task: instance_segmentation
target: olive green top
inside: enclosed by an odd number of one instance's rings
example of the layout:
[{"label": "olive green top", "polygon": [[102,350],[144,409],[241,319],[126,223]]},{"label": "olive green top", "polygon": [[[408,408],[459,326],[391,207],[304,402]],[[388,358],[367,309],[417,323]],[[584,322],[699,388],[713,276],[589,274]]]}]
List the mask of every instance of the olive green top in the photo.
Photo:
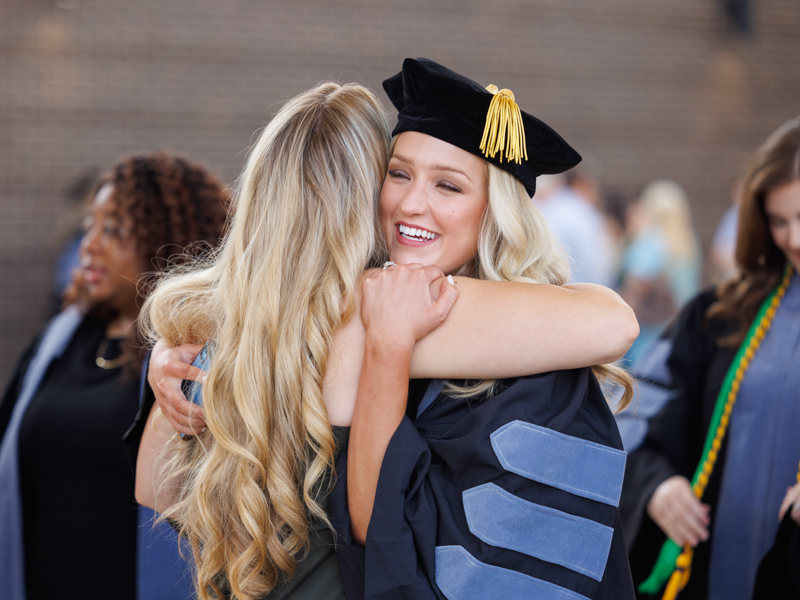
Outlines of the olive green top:
[{"label": "olive green top", "polygon": [[[299,562],[294,577],[278,586],[262,600],[278,600],[282,599],[301,600],[346,600],[335,554],[332,531],[322,523],[312,520],[310,527],[310,544],[308,552]],[[335,457],[338,459],[349,437],[349,427],[332,426],[336,445]],[[326,497],[321,504],[328,510],[329,498]]]}]

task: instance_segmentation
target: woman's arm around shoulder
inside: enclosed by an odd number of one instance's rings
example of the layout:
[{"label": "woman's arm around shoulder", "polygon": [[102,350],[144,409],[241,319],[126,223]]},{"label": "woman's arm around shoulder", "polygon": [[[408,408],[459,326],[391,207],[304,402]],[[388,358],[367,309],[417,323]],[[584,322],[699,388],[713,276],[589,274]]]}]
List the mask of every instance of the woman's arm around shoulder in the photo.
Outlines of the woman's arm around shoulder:
[{"label": "woman's arm around shoulder", "polygon": [[638,335],[639,327],[634,313],[618,294],[602,286],[590,284],[576,284],[565,286],[511,282],[497,282],[458,277],[455,282],[460,297],[444,323],[415,345],[410,374],[416,378],[439,377],[476,379],[513,377],[556,370],[584,367],[612,362],[622,357]]}]

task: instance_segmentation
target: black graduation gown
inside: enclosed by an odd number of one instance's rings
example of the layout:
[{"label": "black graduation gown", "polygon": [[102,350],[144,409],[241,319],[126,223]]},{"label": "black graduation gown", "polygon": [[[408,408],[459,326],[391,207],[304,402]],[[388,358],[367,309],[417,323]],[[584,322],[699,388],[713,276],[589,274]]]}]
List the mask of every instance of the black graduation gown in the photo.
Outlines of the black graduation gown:
[{"label": "black graduation gown", "polygon": [[[106,324],[91,316],[85,316],[72,334],[63,353],[49,363],[40,383],[26,408],[18,429],[18,460],[23,522],[26,592],[28,598],[53,598],[56,590],[62,590],[60,597],[97,597],[108,594],[122,599],[136,596],[137,548],[137,514],[133,496],[134,478],[125,465],[125,458],[119,443],[119,436],[136,408],[138,380],[127,380],[121,369],[101,370],[94,364],[98,344],[104,339]],[[13,409],[18,400],[26,374],[44,336],[40,334],[22,356],[0,403],[0,439],[5,435]],[[80,585],[64,588],[64,582],[74,578],[86,564],[94,565],[93,585],[88,589]],[[66,547],[70,550],[56,562],[52,561],[53,547]],[[118,350],[116,340],[109,343],[109,355]]]},{"label": "black graduation gown", "polygon": [[405,417],[390,442],[383,462],[365,548],[352,544],[346,495],[346,451],[338,462],[338,477],[331,501],[331,521],[342,539],[336,547],[348,599],[473,599],[532,597],[540,599],[576,600],[583,598],[626,600],[634,595],[616,504],[621,485],[625,458],[615,421],[597,382],[588,368],[526,377],[504,382],[506,388],[487,401],[463,400],[440,395],[419,418]]},{"label": "black graduation gown", "polygon": [[[705,319],[706,310],[717,298],[714,289],[700,294],[687,304],[665,333],[672,341],[672,350],[667,362],[677,394],[648,423],[648,433],[641,446],[629,454],[620,506],[620,511],[627,541],[634,582],[638,585],[650,574],[666,536],[647,514],[646,507],[656,488],[669,477],[680,474],[691,480],[700,458],[720,387],[734,357],[735,349],[720,348],[717,341],[733,332],[735,322]],[[695,549],[690,580],[680,596],[681,600],[704,599],[708,593],[708,578],[711,543],[702,543]],[[724,439],[719,458],[704,495],[703,502],[715,506],[718,497],[725,461],[727,444]],[[714,518],[708,532],[713,536]]]},{"label": "black graduation gown", "polygon": [[[737,327],[732,321],[706,319],[705,313],[718,298],[713,288],[701,293],[688,303],[664,334],[672,340],[672,350],[667,362],[676,392],[671,400],[648,423],[648,433],[642,445],[629,455],[620,505],[620,513],[626,538],[629,543],[629,554],[634,582],[638,585],[650,574],[666,536],[647,514],[646,507],[658,485],[673,475],[682,475],[691,480],[700,459],[719,390],[735,355],[736,349],[718,347],[719,340],[731,334]],[[800,598],[800,576],[795,573],[800,565],[800,527],[786,518],[778,534],[775,547],[765,559],[757,576],[755,598]],[[679,596],[680,600],[702,600],[707,599],[711,544],[706,542],[695,547],[690,580]],[[711,506],[710,540],[714,535],[714,508],[717,504],[727,452],[727,437],[722,443],[717,462],[703,497],[703,502]]]},{"label": "black graduation gown", "polygon": [[800,527],[792,518],[789,510],[782,520],[773,546],[762,561],[757,572],[753,600],[797,600],[800,596]]}]

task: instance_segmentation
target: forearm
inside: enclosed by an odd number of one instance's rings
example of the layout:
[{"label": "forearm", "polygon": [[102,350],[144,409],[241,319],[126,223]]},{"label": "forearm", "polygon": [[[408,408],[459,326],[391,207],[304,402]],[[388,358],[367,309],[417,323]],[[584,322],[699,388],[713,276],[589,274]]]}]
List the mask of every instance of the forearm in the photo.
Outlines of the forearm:
[{"label": "forearm", "polygon": [[601,286],[587,284],[564,286],[510,282],[493,282],[457,277],[459,298],[444,323],[417,344],[412,357],[411,377],[466,378],[471,379],[512,377],[563,369],[576,368],[611,362],[621,357],[634,341],[639,331],[634,313],[615,292]]},{"label": "forearm", "polygon": [[367,336],[356,403],[352,421],[348,446],[347,477],[348,506],[350,512],[353,540],[364,545],[375,498],[382,462],[389,443],[405,413],[411,349],[407,348],[389,347],[381,341],[372,340]]},{"label": "forearm", "polygon": [[136,466],[135,498],[138,503],[160,512],[174,504],[177,498],[177,483],[173,482],[163,485],[163,466],[171,457],[165,449],[171,437],[176,433],[155,404],[150,411],[140,443]]}]

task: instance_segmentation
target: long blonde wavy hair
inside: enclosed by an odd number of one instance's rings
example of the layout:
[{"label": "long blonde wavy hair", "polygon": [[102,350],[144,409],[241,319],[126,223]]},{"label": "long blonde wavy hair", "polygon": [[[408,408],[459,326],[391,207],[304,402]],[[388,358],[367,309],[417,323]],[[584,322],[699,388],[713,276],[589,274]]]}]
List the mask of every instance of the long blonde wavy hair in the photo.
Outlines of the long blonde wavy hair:
[{"label": "long blonde wavy hair", "polygon": [[235,193],[235,210],[229,232],[212,263],[163,279],[142,309],[143,322],[152,340],[161,338],[173,344],[208,343],[210,370],[202,391],[207,431],[186,442],[175,438],[168,449],[173,455],[156,479],[179,481],[178,501],[162,515],[178,524],[191,545],[196,563],[196,590],[202,600],[230,594],[242,600],[263,596],[292,574],[309,543],[309,515],[328,525],[328,518],[319,501],[331,483],[327,475],[334,462],[335,443],[321,392],[333,333],[354,315],[357,282],[376,250],[378,194],[387,168],[388,125],[379,101],[362,85],[325,83],[290,100],[263,131],[249,155]]},{"label": "long blonde wavy hair", "polygon": [[[570,275],[569,262],[562,248],[552,233],[542,213],[531,199],[522,183],[511,174],[486,161],[487,174],[488,202],[482,221],[477,255],[459,269],[456,274],[480,279],[498,281],[512,281],[563,285],[568,282]],[[625,370],[615,365],[597,365],[592,368],[599,381],[622,388],[622,397],[615,407],[618,411],[624,409],[630,402],[633,396],[633,380]],[[460,385],[450,382],[447,387],[448,393],[456,397],[492,394],[497,383],[494,379]]]}]

